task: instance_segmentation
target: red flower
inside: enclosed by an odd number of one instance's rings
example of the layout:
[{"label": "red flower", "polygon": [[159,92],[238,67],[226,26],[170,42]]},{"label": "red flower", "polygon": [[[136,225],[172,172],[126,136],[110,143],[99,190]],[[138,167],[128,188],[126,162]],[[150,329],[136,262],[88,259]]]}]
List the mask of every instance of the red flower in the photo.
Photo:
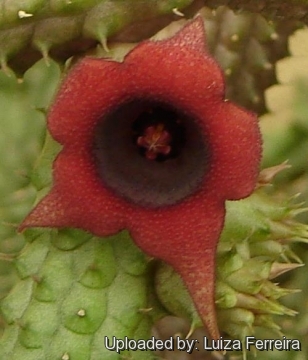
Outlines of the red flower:
[{"label": "red flower", "polygon": [[33,226],[82,228],[100,236],[107,236],[126,228],[138,246],[150,255],[166,261],[181,275],[212,338],[219,338],[214,305],[214,283],[215,251],[224,220],[225,210],[224,203],[226,199],[234,200],[248,196],[255,187],[261,153],[261,140],[256,116],[236,106],[224,99],[224,83],[221,70],[205,48],[205,37],[202,19],[198,17],[171,38],[163,41],[146,41],[131,51],[122,63],[101,59],[85,58],[72,69],[63,84],[49,114],[48,127],[53,137],[64,147],[54,163],[54,183],[50,192],[35,208],[22,223],[20,229]]}]

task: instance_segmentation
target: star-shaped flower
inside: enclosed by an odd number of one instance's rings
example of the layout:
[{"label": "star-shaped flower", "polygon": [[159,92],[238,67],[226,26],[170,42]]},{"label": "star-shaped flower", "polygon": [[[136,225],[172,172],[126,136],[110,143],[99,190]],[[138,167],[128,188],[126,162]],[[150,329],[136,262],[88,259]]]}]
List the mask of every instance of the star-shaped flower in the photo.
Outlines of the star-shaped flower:
[{"label": "star-shaped flower", "polygon": [[224,201],[240,199],[249,195],[255,187],[261,154],[261,139],[256,116],[224,99],[225,86],[221,70],[206,49],[203,20],[199,17],[187,25],[173,37],[162,41],[145,41],[131,51],[121,63],[104,59],[84,58],[71,71],[63,83],[48,116],[48,127],[52,135],[63,147],[53,166],[54,183],[48,195],[34,208],[21,225],[20,229],[36,226],[49,227],[72,227],[81,228],[100,236],[115,234],[123,229],[128,229],[136,244],[148,254],[171,264],[184,280],[199,313],[212,338],[219,338],[219,332],[216,321],[214,300],[215,260],[216,246],[223,226],[225,211]]}]

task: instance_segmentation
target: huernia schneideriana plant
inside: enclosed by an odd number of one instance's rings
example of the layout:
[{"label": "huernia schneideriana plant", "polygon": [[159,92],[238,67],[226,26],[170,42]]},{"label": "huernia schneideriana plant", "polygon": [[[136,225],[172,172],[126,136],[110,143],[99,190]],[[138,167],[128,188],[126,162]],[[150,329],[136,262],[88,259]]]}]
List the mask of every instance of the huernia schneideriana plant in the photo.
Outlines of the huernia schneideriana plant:
[{"label": "huernia schneideriana plant", "polygon": [[171,38],[159,41],[145,41],[132,50],[121,63],[104,59],[86,57],[75,65],[62,84],[48,115],[48,128],[52,135],[63,147],[53,166],[53,185],[50,191],[29,214],[20,226],[20,230],[30,227],[70,227],[81,228],[99,236],[113,235],[123,229],[128,229],[133,240],[145,253],[168,263],[180,274],[190,293],[202,320],[212,338],[219,338],[214,301],[215,275],[215,251],[224,221],[226,200],[237,200],[248,196],[254,189],[257,179],[261,154],[261,139],[256,116],[224,99],[225,86],[221,70],[215,61],[207,52],[202,18],[197,17]]}]

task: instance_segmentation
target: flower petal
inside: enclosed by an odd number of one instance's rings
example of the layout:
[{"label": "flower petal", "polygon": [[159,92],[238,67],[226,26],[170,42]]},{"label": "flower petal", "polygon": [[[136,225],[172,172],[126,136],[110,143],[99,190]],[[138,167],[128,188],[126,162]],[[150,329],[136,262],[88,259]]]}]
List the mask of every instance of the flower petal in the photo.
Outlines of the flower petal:
[{"label": "flower petal", "polygon": [[91,142],[95,125],[102,115],[110,109],[118,105],[129,93],[129,80],[124,69],[124,65],[118,62],[91,58],[85,58],[74,66],[64,81],[52,106],[48,115],[48,128],[55,140],[64,145],[78,150],[84,147],[89,147],[89,142]]},{"label": "flower petal", "polygon": [[191,295],[196,307],[210,334],[213,339],[219,339],[219,332],[217,326],[214,298],[215,294],[214,288],[215,278],[215,262],[216,246],[223,224],[225,211],[223,202],[218,204],[216,200],[204,199],[200,194],[168,210],[141,212],[135,213],[130,220],[130,232],[137,245],[147,253],[152,256],[163,260],[170,264],[181,276]]},{"label": "flower petal", "polygon": [[[224,82],[221,70],[213,58],[207,53],[202,19],[198,17],[170,39],[161,41],[144,41],[127,55],[122,63],[100,59],[85,58],[76,65],[68,75],[61,88],[48,116],[48,127],[54,138],[64,146],[54,163],[54,183],[50,193],[37,205],[20,226],[21,230],[30,226],[77,227],[101,236],[111,235],[125,228],[129,230],[136,244],[148,254],[168,262],[180,273],[212,338],[219,338],[214,305],[215,253],[225,214],[224,202],[228,199],[237,199],[250,195],[256,183],[261,153],[261,139],[256,116],[224,100]],[[176,159],[170,158],[160,163],[151,152],[143,158],[133,140],[133,135],[136,118],[144,120],[148,114],[160,114],[156,130],[151,130],[152,122],[145,126],[145,132],[135,138],[144,146],[143,135],[163,128],[161,114],[170,122],[172,117],[174,127],[180,126],[185,135]],[[161,145],[172,147],[172,135],[167,128]],[[165,152],[171,153],[173,149],[165,148]],[[125,171],[131,165],[132,172]]]},{"label": "flower petal", "polygon": [[249,195],[255,188],[259,172],[259,167],[262,151],[262,140],[258,124],[258,120],[256,115],[238,107],[227,101],[216,107],[215,116],[215,121],[208,120],[211,124],[209,130],[209,141],[211,142],[213,158],[213,163],[217,165],[208,178],[206,186],[218,196],[225,200],[235,200],[243,198]]},{"label": "flower petal", "polygon": [[38,226],[43,227],[70,227],[81,228],[86,230],[91,229],[91,232],[100,236],[107,236],[115,233],[127,227],[125,220],[126,204],[123,200],[115,198],[102,184],[97,177],[94,166],[83,152],[68,151],[64,149],[59,155],[54,163],[54,185],[49,193],[30,213],[19,227],[20,231],[28,227]]}]

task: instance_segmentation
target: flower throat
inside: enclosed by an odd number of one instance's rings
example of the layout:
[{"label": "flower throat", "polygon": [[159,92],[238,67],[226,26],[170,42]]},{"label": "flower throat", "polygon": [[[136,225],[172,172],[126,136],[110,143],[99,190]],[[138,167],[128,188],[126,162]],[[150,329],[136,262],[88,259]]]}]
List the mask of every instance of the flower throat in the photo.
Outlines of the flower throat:
[{"label": "flower throat", "polygon": [[147,109],[139,115],[132,125],[133,141],[136,144],[138,152],[143,156],[149,160],[154,160],[159,162],[178,157],[185,144],[185,129],[181,120],[176,112],[162,107],[156,107]]},{"label": "flower throat", "polygon": [[138,98],[119,105],[104,116],[97,124],[93,139],[93,154],[95,161],[97,173],[101,181],[118,195],[142,207],[155,208],[175,204],[196,192],[204,180],[211,163],[211,152],[210,145],[199,124],[198,120],[181,110],[161,102]]}]

